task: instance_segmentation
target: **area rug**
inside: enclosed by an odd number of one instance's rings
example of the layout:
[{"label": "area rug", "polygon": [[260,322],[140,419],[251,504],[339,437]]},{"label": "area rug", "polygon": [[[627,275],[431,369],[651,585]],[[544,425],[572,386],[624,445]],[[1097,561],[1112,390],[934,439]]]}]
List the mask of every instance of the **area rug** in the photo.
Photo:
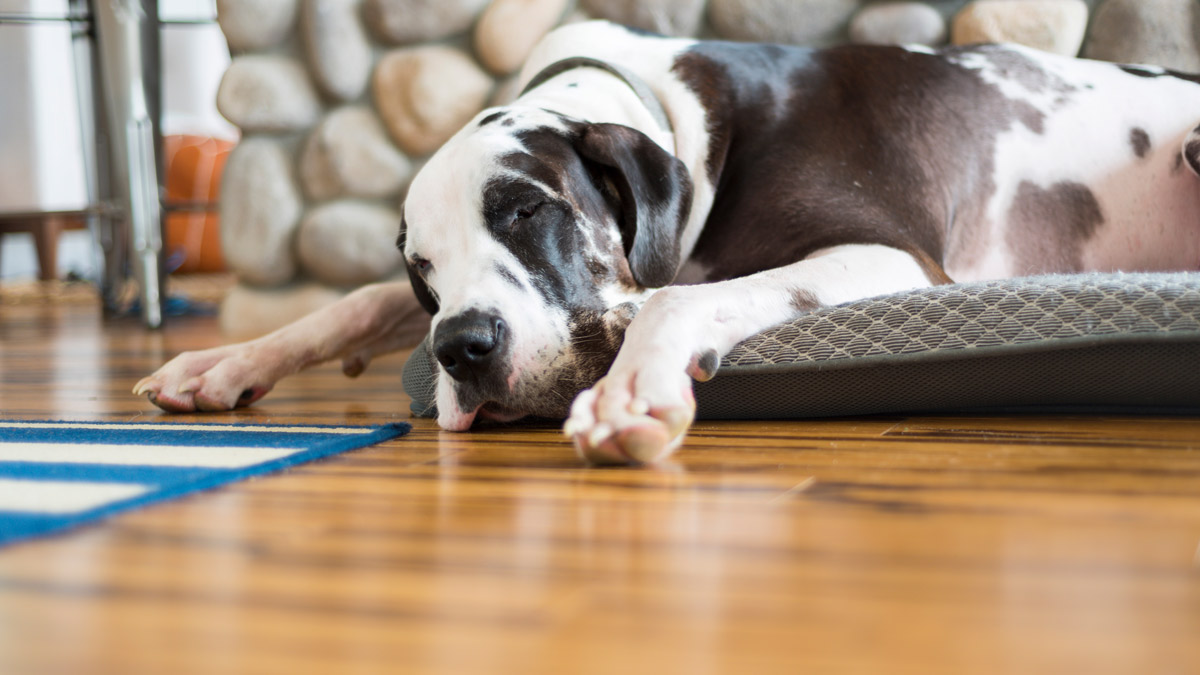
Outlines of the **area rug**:
[{"label": "area rug", "polygon": [[56,532],[125,511],[267,473],[401,436],[412,428],[403,422],[377,426],[318,426],[29,421],[0,421],[0,546]]}]

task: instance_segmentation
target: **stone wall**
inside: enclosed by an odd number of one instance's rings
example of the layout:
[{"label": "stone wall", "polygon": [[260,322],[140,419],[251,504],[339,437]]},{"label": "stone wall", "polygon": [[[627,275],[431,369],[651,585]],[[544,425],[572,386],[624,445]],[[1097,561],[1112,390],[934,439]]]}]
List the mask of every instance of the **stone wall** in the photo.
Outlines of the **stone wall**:
[{"label": "stone wall", "polygon": [[222,307],[222,324],[232,336],[256,335],[334,300],[350,287],[403,274],[399,252],[393,247],[405,186],[423,160],[482,108],[511,99],[514,75],[536,41],[557,24],[591,18],[605,18],[661,33],[824,46],[838,42],[956,44],[1010,40],[1054,52],[1124,62],[1153,63],[1200,73],[1196,26],[1200,16],[1196,0],[928,0],[924,2],[832,0],[217,0],[219,22],[235,55],[218,92],[218,109],[245,134],[226,165],[221,202],[222,238],[226,259],[241,281]]}]

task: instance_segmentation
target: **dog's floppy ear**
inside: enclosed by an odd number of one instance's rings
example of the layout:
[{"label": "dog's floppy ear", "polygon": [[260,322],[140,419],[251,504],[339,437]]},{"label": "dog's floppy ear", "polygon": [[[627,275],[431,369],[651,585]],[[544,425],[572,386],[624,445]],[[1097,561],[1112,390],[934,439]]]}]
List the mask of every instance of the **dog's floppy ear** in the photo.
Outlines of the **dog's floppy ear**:
[{"label": "dog's floppy ear", "polygon": [[[405,256],[405,265],[412,288],[416,297],[423,308],[431,315],[437,314],[439,308],[439,304],[420,275],[408,261]],[[400,230],[396,244],[402,253],[405,247],[407,232],[407,225],[402,215]]]},{"label": "dog's floppy ear", "polygon": [[576,143],[576,150],[583,159],[599,166],[615,187],[620,200],[620,227],[625,250],[634,279],[642,286],[652,288],[666,286],[672,282],[681,261],[680,239],[690,211],[692,192],[691,180],[683,163],[639,131],[623,125],[601,123],[585,125]]}]

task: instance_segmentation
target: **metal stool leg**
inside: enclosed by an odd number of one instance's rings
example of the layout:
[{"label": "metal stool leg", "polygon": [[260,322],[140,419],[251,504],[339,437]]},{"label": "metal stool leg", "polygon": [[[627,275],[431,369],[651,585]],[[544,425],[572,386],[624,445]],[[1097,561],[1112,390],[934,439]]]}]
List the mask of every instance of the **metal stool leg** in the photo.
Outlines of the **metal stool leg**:
[{"label": "metal stool leg", "polygon": [[143,320],[148,327],[158,328],[163,320],[162,304],[163,298],[162,213],[158,158],[161,144],[158,123],[160,109],[158,17],[156,0],[92,0],[91,7],[95,23],[102,97],[104,102],[109,152],[109,179],[114,199],[124,212],[114,225],[125,234],[113,237],[115,245],[127,240],[130,249],[114,253],[128,261],[140,287]]}]

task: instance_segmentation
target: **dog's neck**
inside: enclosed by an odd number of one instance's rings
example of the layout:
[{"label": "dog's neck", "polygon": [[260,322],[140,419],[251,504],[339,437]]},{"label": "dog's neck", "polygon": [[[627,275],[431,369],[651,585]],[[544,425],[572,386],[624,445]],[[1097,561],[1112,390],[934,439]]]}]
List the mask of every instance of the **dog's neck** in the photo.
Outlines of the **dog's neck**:
[{"label": "dog's neck", "polygon": [[582,56],[576,56],[557,61],[544,68],[527,83],[521,93],[522,95],[536,88],[561,73],[580,68],[594,68],[608,72],[624,82],[639,98],[644,106],[663,130],[673,133],[673,128],[670,120],[658,98],[649,85],[633,71],[618,64]]},{"label": "dog's neck", "polygon": [[[676,152],[674,131],[667,113],[649,86],[628,69],[591,59],[574,58],[554,63],[532,79],[514,105],[537,107],[589,122],[619,124],[636,129],[649,137],[671,154]],[[578,92],[581,87],[597,95],[581,102]]]}]

